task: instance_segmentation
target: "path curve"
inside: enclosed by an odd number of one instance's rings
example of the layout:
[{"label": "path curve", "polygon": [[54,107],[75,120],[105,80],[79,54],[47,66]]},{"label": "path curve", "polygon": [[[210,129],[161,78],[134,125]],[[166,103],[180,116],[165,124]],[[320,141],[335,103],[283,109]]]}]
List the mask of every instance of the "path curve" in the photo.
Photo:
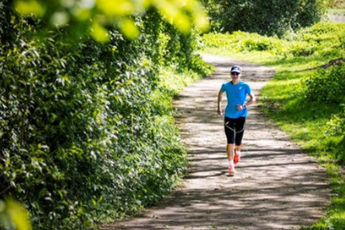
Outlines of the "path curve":
[{"label": "path curve", "polygon": [[177,119],[183,141],[187,148],[190,165],[190,172],[185,179],[182,185],[156,207],[148,210],[134,218],[107,226],[105,229],[122,229],[141,230],[170,229],[174,230],[191,229],[204,230],[215,229],[230,230],[295,229],[315,223],[324,215],[325,207],[329,204],[330,190],[325,170],[311,157],[304,153],[275,125],[269,122],[260,110],[257,104],[250,106],[243,142],[243,157],[238,165],[236,174],[233,178],[228,175],[225,148],[226,139],[223,130],[223,119],[216,114],[216,97],[221,84],[229,80],[229,67],[235,64],[243,66],[243,80],[250,84],[255,93],[260,101],[259,91],[276,72],[270,68],[209,55],[203,55],[204,60],[216,66],[216,72],[208,78],[199,81],[184,89],[175,101],[174,105],[178,112]]}]

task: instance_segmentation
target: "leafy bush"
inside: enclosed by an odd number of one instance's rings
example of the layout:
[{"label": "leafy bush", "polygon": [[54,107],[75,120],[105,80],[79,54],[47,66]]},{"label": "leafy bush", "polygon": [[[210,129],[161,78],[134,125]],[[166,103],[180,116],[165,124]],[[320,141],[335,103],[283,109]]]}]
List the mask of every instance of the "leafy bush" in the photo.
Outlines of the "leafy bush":
[{"label": "leafy bush", "polygon": [[345,50],[345,25],[341,24],[325,22],[321,22],[310,27],[306,28],[300,30],[295,33],[287,33],[284,37],[287,41],[291,41],[291,45],[288,52],[296,56],[308,56],[314,54],[328,56],[330,56],[326,54],[334,54],[334,50],[339,50],[337,56],[341,55],[341,50]]},{"label": "leafy bush", "polygon": [[195,69],[202,75],[210,71],[193,52],[195,45],[194,34],[182,35],[174,28],[163,21],[157,12],[152,10],[146,15],[135,19],[142,32],[137,40],[129,41],[120,34],[115,26],[109,26],[110,36],[109,44],[98,44],[87,36],[67,39],[64,30],[54,30],[47,32],[47,37],[33,37],[31,33],[39,31],[43,22],[34,18],[24,19],[15,14],[4,4],[8,8],[0,13],[1,19],[0,28],[2,45],[0,51],[0,71],[2,78],[0,82],[0,199],[10,196],[24,203],[31,216],[34,229],[83,229],[94,225],[100,221],[109,221],[137,211],[146,206],[152,205],[169,192],[186,170],[187,163],[185,153],[171,115],[171,111],[158,104],[153,96],[157,90],[162,90],[159,74],[164,64],[175,66],[177,70]]},{"label": "leafy bush", "polygon": [[338,66],[334,66],[329,69],[319,69],[310,76],[305,82],[306,91],[306,96],[308,100],[313,100],[321,102],[338,103],[344,102],[345,84],[345,63]]},{"label": "leafy bush", "polygon": [[314,25],[310,27],[299,30],[296,32],[290,32],[285,34],[283,39],[279,39],[276,37],[269,37],[264,35],[260,35],[256,33],[249,33],[240,31],[236,31],[230,34],[213,33],[205,34],[202,37],[203,46],[207,48],[222,48],[232,50],[232,52],[242,52],[265,51],[275,55],[279,55],[284,58],[302,56],[323,55],[321,56],[332,58],[338,58],[344,55],[345,45],[345,24],[329,23],[323,22]]}]

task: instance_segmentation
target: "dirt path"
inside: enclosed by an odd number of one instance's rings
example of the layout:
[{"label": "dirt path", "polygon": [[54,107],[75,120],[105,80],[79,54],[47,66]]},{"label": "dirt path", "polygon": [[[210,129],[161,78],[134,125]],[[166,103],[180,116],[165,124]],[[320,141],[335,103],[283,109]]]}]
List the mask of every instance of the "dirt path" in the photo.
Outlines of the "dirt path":
[{"label": "dirt path", "polygon": [[256,95],[274,73],[272,69],[264,67],[203,54],[204,59],[217,67],[217,71],[210,77],[192,84],[181,93],[174,104],[178,111],[177,119],[181,132],[183,140],[188,149],[190,165],[190,172],[181,186],[155,208],[146,211],[135,218],[110,225],[106,229],[152,230],[157,229],[206,229],[222,229],[226,230],[239,229],[247,230],[278,229],[295,229],[313,224],[322,217],[330,197],[330,191],[324,169],[319,166],[312,157],[302,153],[300,149],[281,131],[274,124],[270,124],[257,105],[250,106],[250,110],[243,142],[244,146],[242,159],[238,166],[236,175],[232,177],[228,176],[225,148],[225,137],[223,131],[223,119],[216,114],[216,95],[222,83],[229,80],[229,67],[234,64],[242,65],[244,73],[242,79],[250,84]]}]

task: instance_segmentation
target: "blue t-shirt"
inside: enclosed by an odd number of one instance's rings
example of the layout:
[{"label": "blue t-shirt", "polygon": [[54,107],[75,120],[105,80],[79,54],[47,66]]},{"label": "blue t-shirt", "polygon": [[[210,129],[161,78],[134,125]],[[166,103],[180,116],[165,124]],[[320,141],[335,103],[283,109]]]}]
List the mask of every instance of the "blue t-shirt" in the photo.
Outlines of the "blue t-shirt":
[{"label": "blue t-shirt", "polygon": [[225,116],[230,118],[234,118],[235,119],[241,117],[246,117],[248,113],[248,109],[246,108],[240,111],[237,110],[237,105],[241,105],[245,104],[247,96],[247,95],[251,93],[251,89],[249,85],[241,81],[236,85],[233,85],[231,81],[230,82],[224,83],[221,88],[221,92],[226,92],[227,100],[227,106],[225,112]]}]

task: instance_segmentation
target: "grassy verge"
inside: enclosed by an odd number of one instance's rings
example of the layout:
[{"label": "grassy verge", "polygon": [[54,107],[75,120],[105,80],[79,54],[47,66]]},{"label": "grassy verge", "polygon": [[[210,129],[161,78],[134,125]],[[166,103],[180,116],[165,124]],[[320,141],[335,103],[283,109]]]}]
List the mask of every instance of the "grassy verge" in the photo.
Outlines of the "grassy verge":
[{"label": "grassy verge", "polygon": [[[319,222],[312,226],[304,229],[306,230],[327,229],[345,229],[345,179],[343,167],[343,163],[340,162],[337,154],[339,141],[339,137],[326,137],[325,133],[334,114],[341,113],[343,109],[339,104],[307,100],[305,94],[306,80],[317,71],[317,67],[325,64],[334,59],[345,57],[345,53],[340,47],[336,46],[327,51],[326,50],[329,45],[327,39],[318,41],[317,47],[310,51],[307,44],[302,48],[298,47],[305,41],[296,39],[291,39],[291,37],[298,36],[305,38],[311,34],[301,32],[299,36],[291,34],[289,38],[284,39],[261,37],[257,35],[247,34],[243,34],[243,39],[236,38],[239,34],[227,35],[208,35],[204,37],[205,46],[201,52],[214,54],[234,59],[260,64],[274,68],[277,72],[276,76],[268,83],[261,92],[261,97],[260,104],[264,112],[275,122],[304,150],[315,157],[326,169],[329,176],[332,189],[332,198],[326,214]],[[309,38],[308,43],[314,42]]]}]

